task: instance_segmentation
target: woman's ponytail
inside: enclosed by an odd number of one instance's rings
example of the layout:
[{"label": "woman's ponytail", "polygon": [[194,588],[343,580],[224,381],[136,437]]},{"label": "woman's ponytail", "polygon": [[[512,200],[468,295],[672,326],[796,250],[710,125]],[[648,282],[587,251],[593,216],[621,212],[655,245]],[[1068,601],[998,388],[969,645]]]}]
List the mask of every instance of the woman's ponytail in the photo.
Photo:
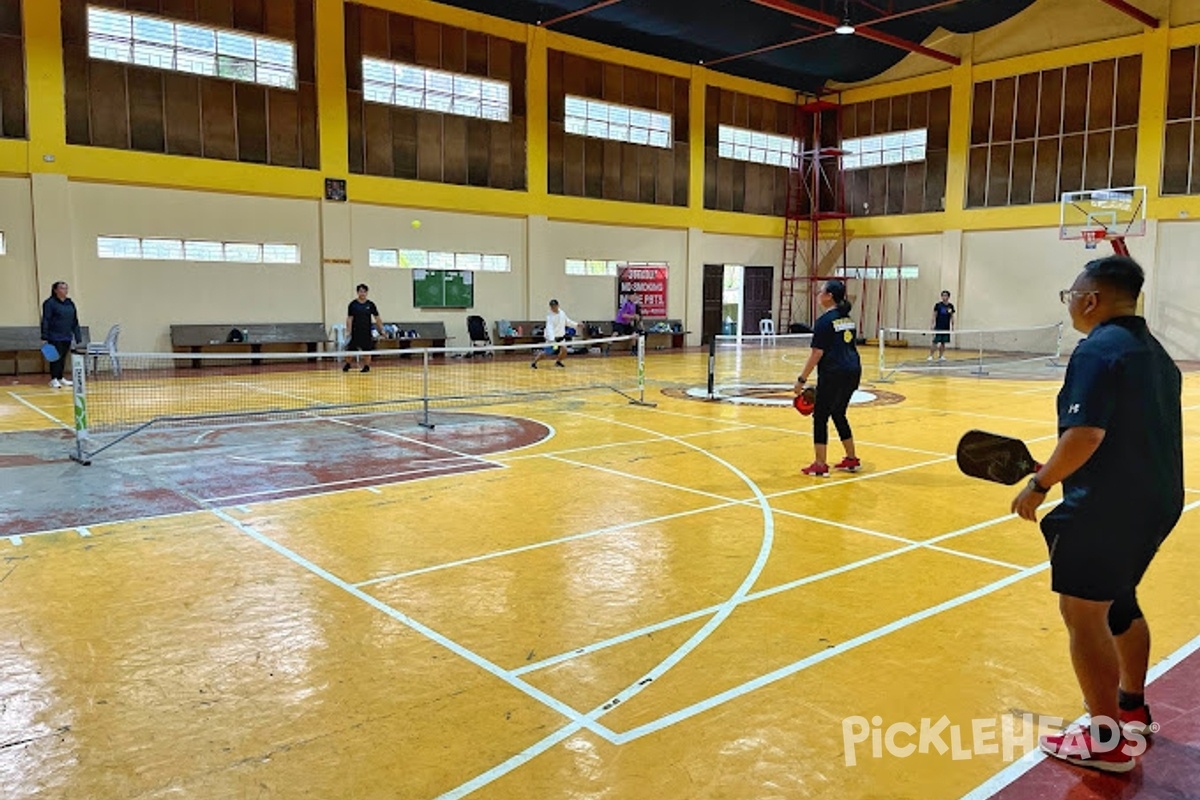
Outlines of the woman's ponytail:
[{"label": "woman's ponytail", "polygon": [[846,287],[843,282],[835,280],[830,280],[825,283],[823,288],[833,299],[840,314],[848,316],[852,308],[852,304],[846,299]]}]

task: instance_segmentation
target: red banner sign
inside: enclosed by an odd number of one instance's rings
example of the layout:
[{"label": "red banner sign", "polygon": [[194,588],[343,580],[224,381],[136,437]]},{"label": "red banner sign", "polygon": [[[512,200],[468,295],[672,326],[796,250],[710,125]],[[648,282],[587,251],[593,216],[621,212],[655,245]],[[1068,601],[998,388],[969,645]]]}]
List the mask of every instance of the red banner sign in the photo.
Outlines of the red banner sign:
[{"label": "red banner sign", "polygon": [[663,264],[636,264],[630,263],[619,268],[618,289],[618,304],[626,297],[631,297],[636,304],[640,305],[642,318],[647,319],[665,319],[667,315],[667,266]]}]

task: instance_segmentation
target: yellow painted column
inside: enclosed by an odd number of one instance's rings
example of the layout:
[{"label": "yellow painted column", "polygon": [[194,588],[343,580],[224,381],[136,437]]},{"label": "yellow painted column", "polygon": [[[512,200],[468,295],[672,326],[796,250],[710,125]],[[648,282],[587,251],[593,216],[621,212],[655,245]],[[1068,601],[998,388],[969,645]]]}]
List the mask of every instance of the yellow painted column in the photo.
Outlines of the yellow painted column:
[{"label": "yellow painted column", "polygon": [[320,170],[324,176],[346,178],[349,172],[348,137],[348,108],[346,90],[344,0],[316,0],[315,9],[316,72],[320,146]]},{"label": "yellow painted column", "polygon": [[965,56],[961,65],[952,68],[947,171],[944,209],[951,219],[957,219],[966,206],[966,188],[971,128],[971,106],[973,95],[973,71],[970,56]]},{"label": "yellow painted column", "polygon": [[1157,29],[1149,29],[1143,34],[1144,44],[1142,52],[1137,151],[1135,171],[1135,185],[1146,185],[1148,210],[1153,214],[1155,201],[1160,197],[1162,162],[1162,147],[1165,118],[1170,50],[1170,28],[1163,26]]},{"label": "yellow painted column", "polygon": [[545,29],[529,25],[526,46],[526,75],[527,109],[526,115],[527,187],[534,213],[545,213],[548,190],[548,50]]},{"label": "yellow painted column", "polygon": [[689,183],[688,193],[689,228],[701,228],[704,208],[705,147],[705,114],[707,79],[707,70],[696,65],[691,71],[689,87]]},{"label": "yellow painted column", "polygon": [[60,5],[58,1],[42,0],[22,3],[27,76],[29,163],[29,172],[58,172],[57,159],[62,156],[66,143],[64,73]]}]

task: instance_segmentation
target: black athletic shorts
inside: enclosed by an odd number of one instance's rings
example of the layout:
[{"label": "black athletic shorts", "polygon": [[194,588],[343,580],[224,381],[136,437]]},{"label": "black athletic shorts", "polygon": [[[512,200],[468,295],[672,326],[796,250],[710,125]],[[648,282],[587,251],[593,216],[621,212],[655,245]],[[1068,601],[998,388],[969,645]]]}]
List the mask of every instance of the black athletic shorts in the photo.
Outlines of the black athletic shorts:
[{"label": "black athletic shorts", "polygon": [[1060,506],[1042,519],[1041,527],[1049,552],[1051,568],[1052,590],[1056,593],[1093,601],[1110,601],[1126,595],[1137,586],[1161,544],[1175,524],[1175,519],[1167,523],[1127,514],[1111,514],[1091,513],[1084,516],[1077,511]]},{"label": "black athletic shorts", "polygon": [[935,333],[933,342],[936,344],[950,344],[950,334],[947,332],[938,332],[940,333]]},{"label": "black athletic shorts", "polygon": [[353,334],[347,346],[347,351],[361,351],[368,352],[374,350],[376,345],[374,340],[369,332],[364,335]]}]

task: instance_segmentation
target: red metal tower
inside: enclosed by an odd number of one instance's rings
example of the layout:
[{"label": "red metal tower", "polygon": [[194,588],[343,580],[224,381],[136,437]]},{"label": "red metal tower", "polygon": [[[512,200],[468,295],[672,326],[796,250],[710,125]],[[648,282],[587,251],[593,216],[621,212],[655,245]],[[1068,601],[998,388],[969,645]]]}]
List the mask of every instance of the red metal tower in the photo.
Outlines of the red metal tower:
[{"label": "red metal tower", "polygon": [[797,142],[788,179],[779,309],[780,330],[785,332],[791,323],[801,321],[811,324],[815,317],[815,293],[812,288],[814,282],[828,276],[824,272],[839,255],[845,267],[846,237],[845,183],[841,164],[841,104],[823,99],[796,103],[793,130]]}]

